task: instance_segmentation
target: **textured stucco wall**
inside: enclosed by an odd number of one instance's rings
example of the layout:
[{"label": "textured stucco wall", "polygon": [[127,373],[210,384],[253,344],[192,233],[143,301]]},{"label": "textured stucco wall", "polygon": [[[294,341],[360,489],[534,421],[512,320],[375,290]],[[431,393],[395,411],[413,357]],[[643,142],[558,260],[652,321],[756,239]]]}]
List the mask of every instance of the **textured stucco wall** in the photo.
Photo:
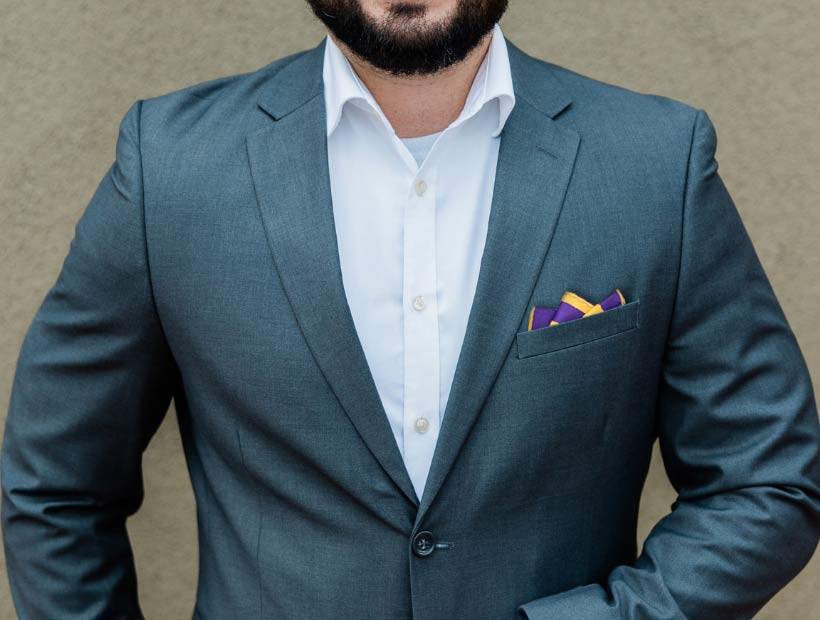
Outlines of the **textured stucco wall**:
[{"label": "textured stucco wall", "polygon": [[[23,335],[47,289],[53,284],[72,237],[74,225],[113,157],[118,122],[133,100],[157,95],[195,82],[257,68],[282,55],[314,45],[325,33],[301,0],[222,2],[215,0],[120,0],[112,3],[99,0],[0,0],[0,326],[0,418],[5,414],[14,366]],[[820,6],[816,0],[781,0],[777,2],[637,0],[513,0],[501,27],[526,51],[591,76],[638,90],[672,96],[707,110],[718,131],[720,168],[805,354],[814,377],[820,376],[820,249],[820,169],[820,70]],[[146,497],[142,510],[128,522],[138,566],[141,599],[147,618],[190,618],[194,598],[197,558],[194,507],[172,409],[144,457]],[[818,553],[808,567],[762,611],[759,618],[820,618],[820,558]],[[675,499],[656,454],[642,503],[641,541]],[[14,618],[2,562],[0,557],[0,618]]]}]

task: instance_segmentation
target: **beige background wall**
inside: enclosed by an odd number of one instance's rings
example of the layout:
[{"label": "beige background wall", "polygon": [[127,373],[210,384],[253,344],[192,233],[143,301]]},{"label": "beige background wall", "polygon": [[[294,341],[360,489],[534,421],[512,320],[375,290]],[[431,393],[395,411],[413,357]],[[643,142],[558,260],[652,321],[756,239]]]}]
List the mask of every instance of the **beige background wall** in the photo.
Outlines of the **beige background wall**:
[{"label": "beige background wall", "polygon": [[[0,0],[0,326],[0,418],[5,414],[16,359],[23,335],[48,288],[53,284],[72,237],[74,225],[113,158],[118,122],[135,99],[153,96],[200,81],[257,68],[278,57],[317,44],[324,32],[303,1],[131,0]],[[820,70],[820,6],[817,1],[679,0],[513,0],[501,28],[527,52],[602,80],[677,98],[706,109],[718,130],[720,171],[733,195],[815,377],[820,377],[820,251],[816,245],[820,240]],[[172,409],[145,456],[146,500],[140,512],[128,522],[138,566],[141,599],[147,618],[190,618],[195,591],[197,550],[193,502]],[[759,618],[820,618],[820,552],[803,573],[771,601]],[[642,505],[640,541],[675,499],[656,454]],[[14,618],[3,565],[0,560],[0,618]]]}]

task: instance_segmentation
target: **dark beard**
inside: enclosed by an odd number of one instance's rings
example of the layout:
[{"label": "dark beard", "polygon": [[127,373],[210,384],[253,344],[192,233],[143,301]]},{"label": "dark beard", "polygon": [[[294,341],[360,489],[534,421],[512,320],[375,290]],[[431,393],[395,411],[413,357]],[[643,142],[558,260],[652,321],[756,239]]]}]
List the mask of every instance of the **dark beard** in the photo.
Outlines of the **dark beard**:
[{"label": "dark beard", "polygon": [[430,23],[421,28],[415,26],[413,17],[424,12],[424,6],[411,2],[396,4],[384,23],[373,20],[362,11],[359,0],[306,0],[313,12],[336,38],[348,46],[355,54],[375,67],[397,76],[421,75],[434,73],[464,59],[501,17],[507,8],[508,0],[459,0],[453,16],[446,22]]}]

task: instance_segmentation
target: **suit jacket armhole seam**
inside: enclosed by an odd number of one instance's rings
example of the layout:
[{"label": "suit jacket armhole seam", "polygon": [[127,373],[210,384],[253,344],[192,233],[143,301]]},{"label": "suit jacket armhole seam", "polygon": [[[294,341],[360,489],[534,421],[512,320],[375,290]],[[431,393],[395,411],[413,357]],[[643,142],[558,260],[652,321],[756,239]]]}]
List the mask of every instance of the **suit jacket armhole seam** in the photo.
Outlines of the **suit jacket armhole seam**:
[{"label": "suit jacket armhole seam", "polygon": [[[681,274],[683,259],[685,224],[687,212],[687,200],[691,178],[691,171],[695,137],[699,119],[703,113],[702,109],[696,108],[690,131],[689,146],[684,171],[684,178],[679,212],[680,222],[679,229],[678,258],[676,270],[675,287],[672,303],[672,308],[664,341],[664,350],[666,351],[670,338],[675,318],[678,301],[680,294]],[[656,414],[653,432],[653,438],[658,437],[658,421]]]}]

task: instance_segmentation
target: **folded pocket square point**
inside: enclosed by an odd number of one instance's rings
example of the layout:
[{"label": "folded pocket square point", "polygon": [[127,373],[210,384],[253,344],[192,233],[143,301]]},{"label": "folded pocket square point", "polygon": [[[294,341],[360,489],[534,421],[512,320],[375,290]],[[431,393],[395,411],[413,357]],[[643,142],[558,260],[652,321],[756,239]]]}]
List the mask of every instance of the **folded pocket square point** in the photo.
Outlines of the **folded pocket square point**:
[{"label": "folded pocket square point", "polygon": [[615,288],[612,292],[597,304],[593,304],[572,291],[565,291],[557,307],[533,305],[528,315],[528,331],[554,326],[582,318],[602,313],[625,304],[626,300],[619,288]]}]

